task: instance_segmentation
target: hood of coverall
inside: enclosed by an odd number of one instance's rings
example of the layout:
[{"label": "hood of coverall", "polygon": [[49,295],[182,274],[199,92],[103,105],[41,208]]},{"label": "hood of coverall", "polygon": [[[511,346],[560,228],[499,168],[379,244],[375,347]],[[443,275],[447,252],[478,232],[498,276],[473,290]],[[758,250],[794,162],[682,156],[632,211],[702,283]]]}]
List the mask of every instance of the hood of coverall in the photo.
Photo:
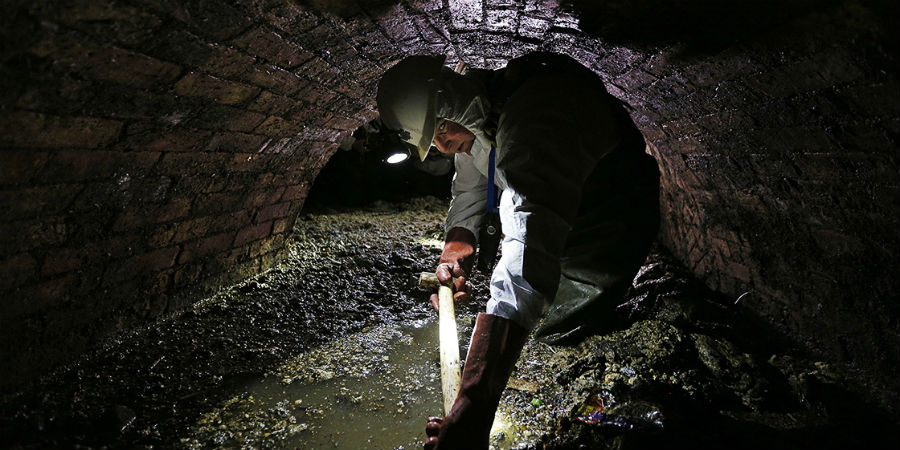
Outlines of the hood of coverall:
[{"label": "hood of coverall", "polygon": [[479,80],[456,73],[447,68],[442,74],[436,105],[436,117],[446,119],[461,125],[474,134],[473,152],[480,148],[484,149],[490,147],[490,141],[484,132],[484,126],[488,116],[490,106],[483,83]]}]

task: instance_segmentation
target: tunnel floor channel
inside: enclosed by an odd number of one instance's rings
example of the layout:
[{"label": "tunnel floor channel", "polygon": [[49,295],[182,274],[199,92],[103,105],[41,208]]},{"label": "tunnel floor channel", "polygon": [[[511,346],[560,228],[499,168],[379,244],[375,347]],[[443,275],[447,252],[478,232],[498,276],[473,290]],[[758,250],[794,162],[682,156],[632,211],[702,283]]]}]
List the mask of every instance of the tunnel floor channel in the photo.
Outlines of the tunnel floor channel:
[{"label": "tunnel floor channel", "polygon": [[[84,357],[2,397],[0,404],[0,431],[5,448],[120,448],[259,449],[279,448],[406,449],[421,448],[426,417],[442,413],[436,315],[427,300],[429,292],[418,285],[418,273],[433,270],[440,255],[446,201],[428,197],[401,203],[376,202],[365,208],[307,210],[297,221],[286,258],[268,270],[148,326],[117,337]],[[709,291],[660,249],[653,250],[615,314],[615,326],[574,346],[552,346],[530,340],[502,397],[490,439],[492,449],[786,448],[896,448],[897,419],[868,401],[867,392],[838,369],[797,349],[731,299]],[[488,276],[475,273],[473,301],[457,307],[460,352],[464,356],[476,314],[484,309]]]}]

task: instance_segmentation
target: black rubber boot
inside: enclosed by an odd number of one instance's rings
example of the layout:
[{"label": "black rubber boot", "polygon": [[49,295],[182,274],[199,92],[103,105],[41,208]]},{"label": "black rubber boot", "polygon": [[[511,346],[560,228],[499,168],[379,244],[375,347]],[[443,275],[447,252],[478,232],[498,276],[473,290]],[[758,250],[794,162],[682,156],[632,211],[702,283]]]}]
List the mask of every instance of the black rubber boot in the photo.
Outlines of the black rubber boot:
[{"label": "black rubber boot", "polygon": [[482,313],[478,315],[461,380],[460,391],[450,412],[444,419],[430,418],[425,432],[431,437],[425,446],[426,449],[444,450],[461,449],[471,450],[488,449],[489,445],[490,431],[501,395],[528,336],[527,330],[511,321],[497,316]]},{"label": "black rubber boot", "polygon": [[[606,285],[596,285],[568,278],[563,274],[556,299],[546,313],[542,322],[534,329],[534,336],[537,341],[553,345],[576,345],[591,335],[605,334],[628,326],[627,318],[616,312],[616,306],[623,302],[623,295],[626,289],[626,284],[623,279],[617,280],[611,276],[605,278]],[[629,281],[633,278],[633,274],[629,274]]]},{"label": "black rubber boot", "polygon": [[642,152],[642,146],[629,152],[614,152],[603,158],[585,184],[583,190],[583,200],[577,217],[567,238],[565,251],[560,260],[561,277],[557,293],[541,324],[534,331],[535,340],[554,345],[574,345],[591,335],[608,333],[630,325],[628,318],[616,313],[616,307],[624,301],[623,296],[647,256],[658,229],[659,219],[658,196],[658,171],[655,159]]}]

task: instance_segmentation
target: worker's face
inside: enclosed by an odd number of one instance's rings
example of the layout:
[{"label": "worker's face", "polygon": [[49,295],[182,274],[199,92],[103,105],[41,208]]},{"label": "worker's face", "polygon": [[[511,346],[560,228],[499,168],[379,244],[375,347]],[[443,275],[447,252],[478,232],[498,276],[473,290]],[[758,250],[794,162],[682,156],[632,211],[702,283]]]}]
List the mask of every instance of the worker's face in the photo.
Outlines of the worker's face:
[{"label": "worker's face", "polygon": [[436,122],[436,130],[433,142],[440,152],[446,154],[465,153],[471,156],[471,149],[476,136],[464,127],[454,122],[441,118]]}]

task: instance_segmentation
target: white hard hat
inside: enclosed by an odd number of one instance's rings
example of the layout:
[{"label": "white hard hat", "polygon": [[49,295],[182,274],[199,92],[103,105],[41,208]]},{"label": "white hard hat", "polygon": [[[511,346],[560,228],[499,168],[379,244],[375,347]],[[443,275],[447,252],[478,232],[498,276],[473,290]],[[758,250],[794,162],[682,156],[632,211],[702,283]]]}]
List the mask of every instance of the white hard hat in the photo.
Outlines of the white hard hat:
[{"label": "white hard hat", "polygon": [[379,82],[376,100],[382,122],[390,128],[404,131],[409,134],[402,135],[403,139],[417,148],[420,160],[424,161],[433,141],[436,118],[437,97],[445,56],[412,56],[406,58],[388,70]]}]

